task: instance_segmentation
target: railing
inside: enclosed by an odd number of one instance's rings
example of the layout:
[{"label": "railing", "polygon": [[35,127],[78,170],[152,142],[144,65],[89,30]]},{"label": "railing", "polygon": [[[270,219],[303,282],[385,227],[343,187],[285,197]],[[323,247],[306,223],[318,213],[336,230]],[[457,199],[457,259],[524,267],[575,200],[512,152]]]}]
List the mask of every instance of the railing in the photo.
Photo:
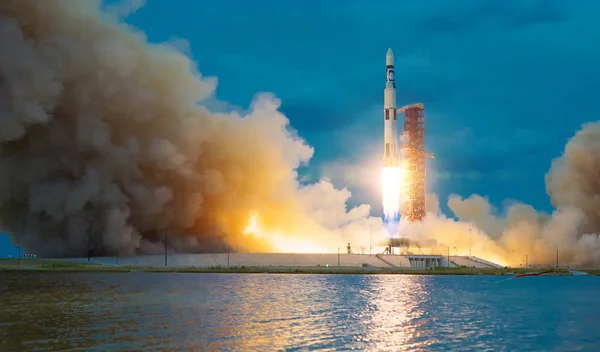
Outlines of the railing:
[{"label": "railing", "polygon": [[490,266],[494,268],[502,268],[503,266],[474,256],[468,256],[465,258],[468,258],[470,260],[481,264]]},{"label": "railing", "polygon": [[376,254],[376,257],[391,267],[397,267],[397,266],[383,258],[380,254]]}]

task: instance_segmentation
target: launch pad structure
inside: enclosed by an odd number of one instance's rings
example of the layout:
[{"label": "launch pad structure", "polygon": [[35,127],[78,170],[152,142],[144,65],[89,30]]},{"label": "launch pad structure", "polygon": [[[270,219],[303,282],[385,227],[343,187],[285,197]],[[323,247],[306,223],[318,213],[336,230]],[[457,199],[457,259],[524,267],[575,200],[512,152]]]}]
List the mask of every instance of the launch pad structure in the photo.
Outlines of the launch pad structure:
[{"label": "launch pad structure", "polygon": [[413,222],[422,220],[426,213],[426,176],[425,157],[434,158],[434,154],[429,154],[425,152],[425,120],[424,107],[422,103],[414,103],[398,109],[398,113],[404,113],[404,126],[401,136],[401,152],[405,174],[405,178],[404,182],[406,186],[405,195],[406,199],[402,207],[402,220]]},{"label": "launch pad structure", "polygon": [[[394,68],[394,55],[390,47],[386,54],[386,84],[384,90],[384,150],[383,155],[384,167],[399,167],[403,169],[400,188],[403,200],[399,199],[401,212],[400,221],[417,222],[422,221],[426,214],[426,175],[425,158],[434,158],[434,154],[425,153],[425,120],[424,105],[420,103],[413,103],[400,108],[396,108],[396,90]],[[401,238],[391,238],[387,241],[385,253],[393,254],[393,248],[404,248],[407,253],[411,242],[401,234],[397,235]],[[404,125],[399,139],[397,134],[396,119],[398,114],[404,114]]]},{"label": "launch pad structure", "polygon": [[[414,222],[422,221],[426,214],[426,175],[425,158],[434,158],[434,154],[425,153],[425,122],[424,105],[421,103],[413,103],[397,109],[397,113],[404,113],[404,125],[400,140],[402,161],[405,172],[403,182],[406,187],[403,197],[405,198],[402,207],[402,212],[401,221]],[[411,244],[421,250],[421,246],[431,246],[432,243],[425,244],[415,243],[399,234],[400,238],[390,238],[386,244],[386,250],[382,253],[389,254],[394,254],[393,248],[399,248],[400,252],[407,254],[409,253]]]}]

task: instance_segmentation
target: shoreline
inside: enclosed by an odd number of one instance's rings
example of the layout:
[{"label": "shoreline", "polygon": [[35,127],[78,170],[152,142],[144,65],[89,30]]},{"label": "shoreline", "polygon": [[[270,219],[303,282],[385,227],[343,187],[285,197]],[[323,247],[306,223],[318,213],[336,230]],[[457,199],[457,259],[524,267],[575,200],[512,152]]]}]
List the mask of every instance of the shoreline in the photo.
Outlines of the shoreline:
[{"label": "shoreline", "polygon": [[[55,260],[45,260],[41,259],[31,260],[21,260],[18,265],[16,259],[5,259],[0,261],[0,270],[6,272],[53,272],[76,273],[93,273],[97,272],[110,273],[148,272],[153,273],[183,273],[254,274],[258,273],[279,274],[350,274],[371,275],[375,274],[394,275],[455,275],[468,276],[477,275],[500,276],[512,276],[521,274],[554,270],[550,267],[528,268],[468,268],[464,267],[452,268],[440,267],[433,269],[394,268],[358,267],[305,267],[265,266],[197,267],[160,267],[138,266],[113,266],[88,263],[78,263]],[[567,269],[560,268],[554,273],[543,275],[546,276],[575,276]],[[600,269],[571,269],[576,271],[585,273],[591,276],[600,276]]]}]

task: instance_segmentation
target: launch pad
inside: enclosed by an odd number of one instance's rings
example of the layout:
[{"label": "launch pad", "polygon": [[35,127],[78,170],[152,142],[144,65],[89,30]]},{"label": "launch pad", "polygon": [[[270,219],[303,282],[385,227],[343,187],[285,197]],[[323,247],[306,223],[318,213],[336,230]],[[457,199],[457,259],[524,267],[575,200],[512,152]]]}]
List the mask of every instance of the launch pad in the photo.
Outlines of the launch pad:
[{"label": "launch pad", "polygon": [[416,250],[416,254],[423,254],[423,249],[431,251],[437,251],[438,244],[437,240],[433,239],[421,240],[417,241],[413,240],[403,237],[399,238],[390,238],[380,242],[379,246],[385,247],[385,250],[380,254],[396,254],[394,249],[397,248],[400,255],[405,255],[412,254],[411,248]]}]

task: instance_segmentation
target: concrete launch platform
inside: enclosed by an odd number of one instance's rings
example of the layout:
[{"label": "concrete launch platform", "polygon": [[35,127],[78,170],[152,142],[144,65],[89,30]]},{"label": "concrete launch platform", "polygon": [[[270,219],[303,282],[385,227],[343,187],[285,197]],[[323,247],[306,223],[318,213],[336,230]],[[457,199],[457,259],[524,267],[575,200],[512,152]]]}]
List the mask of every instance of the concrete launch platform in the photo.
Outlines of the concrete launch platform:
[{"label": "concrete launch platform", "polygon": [[[177,268],[203,268],[232,266],[239,267],[243,266],[248,267],[358,267],[389,268],[422,269],[438,267],[458,267],[462,266],[480,268],[496,268],[501,266],[476,257],[449,256],[450,261],[448,265],[448,257],[440,255],[422,255],[340,254],[334,253],[328,254],[278,253],[221,253],[217,254],[169,254],[167,260],[168,267]],[[92,257],[89,262],[99,264],[113,266],[132,266],[165,267],[165,255],[141,255],[126,257]],[[88,259],[86,258],[69,258],[63,260],[86,263]]]}]

